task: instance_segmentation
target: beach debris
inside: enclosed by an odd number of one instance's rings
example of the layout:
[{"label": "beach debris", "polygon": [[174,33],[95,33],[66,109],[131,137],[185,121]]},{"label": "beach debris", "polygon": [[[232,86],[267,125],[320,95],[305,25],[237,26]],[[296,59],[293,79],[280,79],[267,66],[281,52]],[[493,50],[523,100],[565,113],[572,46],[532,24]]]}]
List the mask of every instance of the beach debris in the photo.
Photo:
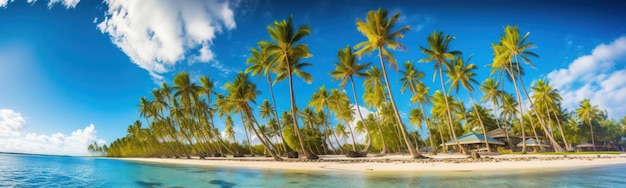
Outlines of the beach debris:
[{"label": "beach debris", "polygon": [[364,157],[361,153],[354,151],[350,151],[346,153],[345,156],[348,157],[355,158],[360,157]]},{"label": "beach debris", "polygon": [[471,158],[475,160],[479,159],[480,158],[481,158],[480,154],[477,152],[473,151],[472,153],[471,151]]},{"label": "beach debris", "polygon": [[291,152],[286,152],[286,156],[289,158],[299,158],[299,153],[295,151],[289,151]]},{"label": "beach debris", "polygon": [[233,157],[246,157],[242,154],[234,154]]}]

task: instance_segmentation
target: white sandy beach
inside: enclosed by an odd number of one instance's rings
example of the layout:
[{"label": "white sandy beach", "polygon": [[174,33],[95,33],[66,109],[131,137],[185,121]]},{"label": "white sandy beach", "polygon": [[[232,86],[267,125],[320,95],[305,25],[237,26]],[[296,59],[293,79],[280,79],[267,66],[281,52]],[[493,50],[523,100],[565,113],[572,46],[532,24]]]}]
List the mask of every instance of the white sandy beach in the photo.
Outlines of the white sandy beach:
[{"label": "white sandy beach", "polygon": [[414,172],[427,171],[476,171],[499,170],[512,170],[516,169],[521,170],[544,170],[568,168],[581,168],[612,165],[626,165],[626,154],[614,155],[572,155],[565,157],[562,155],[536,155],[532,154],[522,155],[502,155],[486,156],[490,158],[477,161],[466,160],[467,156],[463,155],[456,155],[441,154],[433,156],[427,156],[432,159],[411,160],[408,156],[394,155],[390,155],[382,157],[350,158],[338,155],[320,155],[320,160],[304,162],[285,158],[285,161],[275,161],[271,158],[259,157],[229,158],[189,159],[142,158],[123,158],[123,160],[170,164],[180,164],[202,166],[237,167],[244,168],[274,169],[291,170],[314,171],[383,172],[405,172],[410,171]]}]

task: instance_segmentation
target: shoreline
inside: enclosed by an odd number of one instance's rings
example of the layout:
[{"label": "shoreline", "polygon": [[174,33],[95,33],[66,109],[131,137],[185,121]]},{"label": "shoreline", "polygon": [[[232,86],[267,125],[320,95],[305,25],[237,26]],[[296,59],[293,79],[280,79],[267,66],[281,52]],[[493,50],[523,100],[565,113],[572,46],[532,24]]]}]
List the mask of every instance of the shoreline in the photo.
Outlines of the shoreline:
[{"label": "shoreline", "polygon": [[603,154],[599,155],[592,154],[586,155],[546,155],[536,154],[516,155],[512,154],[504,155],[485,156],[475,160],[463,155],[437,154],[426,159],[412,159],[408,156],[396,155],[390,155],[379,157],[349,158],[341,155],[320,155],[320,160],[289,159],[285,158],[284,161],[275,161],[271,158],[262,157],[222,158],[213,158],[201,159],[197,158],[187,159],[157,158],[110,158],[128,161],[167,164],[188,165],[197,166],[246,168],[276,170],[310,171],[365,172],[456,172],[520,170],[555,170],[573,168],[584,168],[626,164],[626,154],[610,155]]}]

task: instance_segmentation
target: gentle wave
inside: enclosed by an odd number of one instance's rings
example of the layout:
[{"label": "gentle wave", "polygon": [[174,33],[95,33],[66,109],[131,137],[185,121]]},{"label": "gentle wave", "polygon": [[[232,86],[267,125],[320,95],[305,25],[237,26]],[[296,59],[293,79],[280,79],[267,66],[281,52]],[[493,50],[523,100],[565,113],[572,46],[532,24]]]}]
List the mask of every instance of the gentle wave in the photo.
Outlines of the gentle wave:
[{"label": "gentle wave", "polygon": [[70,157],[0,154],[0,187],[466,187],[470,185],[477,187],[620,187],[626,184],[626,165],[609,166],[592,168],[545,171],[502,171],[480,172],[468,171],[431,173],[374,173],[313,172],[215,167],[201,167],[185,165],[179,165],[144,163],[107,159],[83,157]]}]

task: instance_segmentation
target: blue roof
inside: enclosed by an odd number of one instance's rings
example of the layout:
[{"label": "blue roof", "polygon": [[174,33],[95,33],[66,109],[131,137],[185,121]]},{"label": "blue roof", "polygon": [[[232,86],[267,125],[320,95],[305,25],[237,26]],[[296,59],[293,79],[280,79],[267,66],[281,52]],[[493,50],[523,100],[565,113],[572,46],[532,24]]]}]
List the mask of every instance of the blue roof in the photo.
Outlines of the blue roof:
[{"label": "blue roof", "polygon": [[[538,142],[535,139],[531,138],[526,140],[526,145],[529,146],[539,146]],[[522,142],[521,142],[517,144],[517,147],[523,147],[523,146]],[[541,144],[545,147],[551,147],[550,145],[543,143]]]},{"label": "blue roof", "polygon": [[[485,143],[485,138],[483,134],[476,133],[474,132],[470,132],[470,133],[463,135],[459,137],[458,138],[460,144],[472,144]],[[503,142],[493,138],[487,136],[487,142],[490,144],[504,145],[504,143]],[[453,145],[457,143],[453,140],[451,140],[447,142],[446,141],[445,145]]]}]

